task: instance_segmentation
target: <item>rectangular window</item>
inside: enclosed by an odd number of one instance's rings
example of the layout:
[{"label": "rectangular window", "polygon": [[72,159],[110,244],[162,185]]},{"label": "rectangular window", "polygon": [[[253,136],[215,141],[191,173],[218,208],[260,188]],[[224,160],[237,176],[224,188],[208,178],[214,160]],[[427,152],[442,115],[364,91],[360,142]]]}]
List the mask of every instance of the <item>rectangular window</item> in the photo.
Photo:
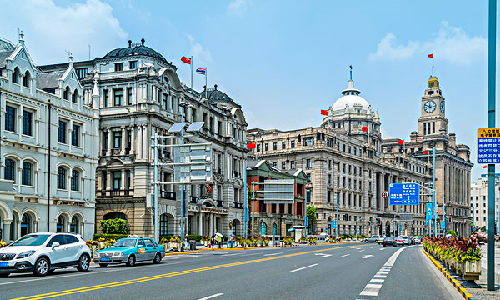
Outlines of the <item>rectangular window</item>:
[{"label": "rectangular window", "polygon": [[120,106],[122,105],[123,97],[123,89],[115,89],[113,90],[114,102],[114,106]]},{"label": "rectangular window", "polygon": [[78,147],[79,147],[80,128],[80,126],[75,124],[73,125],[72,138],[72,145]]},{"label": "rectangular window", "polygon": [[32,113],[28,111],[23,111],[23,134],[31,136],[33,136],[32,128],[33,120],[33,113]]},{"label": "rectangular window", "polygon": [[130,61],[129,64],[129,69],[137,69],[137,61]]},{"label": "rectangular window", "polygon": [[290,163],[290,167],[293,171],[295,168],[295,161],[291,161]]},{"label": "rectangular window", "polygon": [[122,144],[122,132],[120,131],[116,131],[114,132],[113,133],[113,148],[121,148]]},{"label": "rectangular window", "polygon": [[282,162],[282,168],[283,170],[286,169],[286,162]]},{"label": "rectangular window", "polygon": [[306,167],[309,168],[313,167],[312,166],[311,159],[307,159],[306,163]]},{"label": "rectangular window", "polygon": [[423,126],[423,134],[426,135],[426,123],[424,123]]},{"label": "rectangular window", "polygon": [[286,142],[282,142],[282,149],[286,149]]},{"label": "rectangular window", "polygon": [[58,142],[63,143],[67,143],[66,139],[67,123],[63,121],[59,120],[58,125],[59,123],[58,134]]},{"label": "rectangular window", "polygon": [[71,190],[74,191],[79,191],[79,186],[80,174],[77,170],[73,170],[71,180]]},{"label": "rectangular window", "polygon": [[86,77],[87,73],[88,73],[88,69],[86,68],[76,68],[75,70],[77,74],[78,79],[80,80]]},{"label": "rectangular window", "polygon": [[129,189],[131,185],[131,173],[130,171],[126,171],[126,188]]},{"label": "rectangular window", "polygon": [[123,63],[115,63],[114,66],[114,71],[117,72],[119,71],[123,71]]},{"label": "rectangular window", "polygon": [[264,146],[265,149],[263,150],[268,151],[268,143],[265,143]]},{"label": "rectangular window", "polygon": [[433,133],[435,133],[435,122],[431,123],[433,124]]},{"label": "rectangular window", "polygon": [[10,106],[6,106],[5,123],[5,130],[13,132],[15,132],[15,124],[16,108]]},{"label": "rectangular window", "polygon": [[23,185],[32,186],[32,180],[33,168],[33,164],[28,162],[23,162],[22,179],[22,183]]},{"label": "rectangular window", "polygon": [[272,164],[274,168],[277,168],[277,162],[273,162]]},{"label": "rectangular window", "polygon": [[133,88],[129,87],[127,89],[127,103],[128,105],[132,105],[132,89]]},{"label": "rectangular window", "polygon": [[121,178],[121,171],[116,171],[118,172],[113,172],[113,190],[118,190],[120,189],[122,185]]},{"label": "rectangular window", "polygon": [[291,141],[291,148],[295,148],[295,141]]},{"label": "rectangular window", "polygon": [[257,152],[260,152],[261,148],[260,150],[261,146],[260,144],[257,144]]},{"label": "rectangular window", "polygon": [[104,89],[103,92],[103,107],[108,107],[109,93],[107,89]]},{"label": "rectangular window", "polygon": [[104,171],[102,173],[102,189],[105,190],[107,189],[107,185],[108,181],[107,173],[108,172]]},{"label": "rectangular window", "polygon": [[273,142],[273,150],[277,150],[277,142]]}]

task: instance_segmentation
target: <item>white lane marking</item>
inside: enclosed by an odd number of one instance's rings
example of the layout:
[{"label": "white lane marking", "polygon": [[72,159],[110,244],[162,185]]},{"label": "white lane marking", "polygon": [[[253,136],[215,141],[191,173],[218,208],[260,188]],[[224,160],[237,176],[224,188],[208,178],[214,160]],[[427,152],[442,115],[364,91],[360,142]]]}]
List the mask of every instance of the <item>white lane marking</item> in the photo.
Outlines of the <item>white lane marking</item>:
[{"label": "white lane marking", "polygon": [[360,253],[366,251],[364,250],[359,250],[361,251],[357,251]]},{"label": "white lane marking", "polygon": [[219,293],[209,296],[201,298],[198,299],[200,300],[205,300],[218,297],[224,294],[222,293]]},{"label": "white lane marking", "polygon": [[363,290],[359,295],[362,296],[378,297],[379,292],[382,287],[382,282],[383,284],[384,280],[379,278],[386,278],[388,273],[389,273],[396,260],[400,254],[405,248],[401,248],[393,254],[381,268],[373,277]]},{"label": "white lane marking", "polygon": [[220,254],[218,255],[227,254],[230,252],[225,251],[227,252],[220,252],[216,254]]},{"label": "white lane marking", "polygon": [[302,267],[291,271],[289,272],[293,272],[291,273],[295,272],[308,268],[306,267]]},{"label": "white lane marking", "polygon": [[4,283],[0,283],[0,285],[11,284],[12,283],[16,283],[14,282],[2,282]]},{"label": "white lane marking", "polygon": [[349,256],[351,254],[346,254],[340,257],[343,257],[341,258]]},{"label": "white lane marking", "polygon": [[371,257],[375,257],[372,255],[366,255],[361,258],[365,259]]},{"label": "white lane marking", "polygon": [[35,281],[50,279],[50,277],[45,277],[47,278],[39,278],[27,280],[19,281],[17,282],[23,283]]},{"label": "white lane marking", "polygon": [[265,254],[262,256],[271,256],[281,254],[284,252],[276,252],[278,253],[273,253]]},{"label": "white lane marking", "polygon": [[65,278],[70,277],[81,276],[86,274],[82,274],[80,273],[78,274],[67,275],[61,276],[57,276],[60,277],[64,277]]},{"label": "white lane marking", "polygon": [[382,249],[378,249],[381,251],[386,250],[384,248],[380,248]]},{"label": "white lane marking", "polygon": [[230,254],[225,254],[220,256],[222,256],[226,257],[230,256],[241,255],[241,253],[234,253]]},{"label": "white lane marking", "polygon": [[317,262],[316,264],[310,265],[307,267],[310,268],[318,265],[318,264]]},{"label": "white lane marking", "polygon": [[373,249],[375,247],[370,247],[370,249]]},{"label": "white lane marking", "polygon": [[331,254],[319,253],[315,253],[316,256],[321,256],[325,258],[328,257],[333,256]]}]

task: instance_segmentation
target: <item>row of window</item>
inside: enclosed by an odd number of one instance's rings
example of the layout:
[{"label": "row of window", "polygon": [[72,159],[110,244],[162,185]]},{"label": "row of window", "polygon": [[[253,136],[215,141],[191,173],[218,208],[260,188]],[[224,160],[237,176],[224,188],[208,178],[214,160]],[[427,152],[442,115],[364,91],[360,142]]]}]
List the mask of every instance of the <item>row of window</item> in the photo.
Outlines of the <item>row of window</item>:
[{"label": "row of window", "polygon": [[[32,162],[24,161],[23,164],[22,173],[21,184],[27,186],[33,186],[34,184],[33,179],[34,165]],[[9,180],[17,182],[15,171],[16,169],[16,163],[13,159],[5,158],[4,179]],[[58,188],[65,190],[67,189],[67,169],[63,167],[58,167]],[[75,169],[72,171],[71,184],[71,191],[80,191],[80,172]]]},{"label": "row of window", "polygon": [[[114,66],[114,71],[116,72],[123,71],[123,63],[115,63]],[[137,61],[129,61],[129,69],[137,69]]]},{"label": "row of window", "polygon": [[[424,129],[423,134],[425,135],[433,133],[435,133],[435,122],[433,122],[431,123],[423,123],[423,131]],[[431,125],[432,123],[432,133],[431,130]]]},{"label": "row of window", "polygon": [[[121,170],[119,171],[111,171],[112,189],[113,190],[119,190],[124,186],[128,190],[131,186],[131,173],[129,170],[125,171],[125,182],[122,182],[122,172]],[[102,178],[102,189],[106,191],[108,184],[108,172],[103,170],[101,180]]]},{"label": "row of window", "polygon": [[[25,87],[29,87],[30,79],[31,79],[31,75],[29,71],[26,71],[23,76],[22,83],[23,86]],[[16,84],[20,84],[19,83],[20,70],[16,67],[14,70],[14,72],[12,74],[12,82]]]},{"label": "row of window", "polygon": [[[121,106],[124,104],[123,99],[124,101],[123,89],[119,88],[117,89],[112,89],[113,95],[113,106]],[[109,103],[109,90],[104,88],[103,93],[103,105],[104,107],[108,107]],[[133,88],[130,87],[126,88],[127,93],[126,98],[127,102],[125,103],[128,105],[132,105],[132,89]]]},{"label": "row of window", "polygon": [[[67,137],[67,135],[68,121],[63,120],[59,120],[58,125],[58,142],[66,144],[68,144]],[[71,135],[71,144],[74,146],[79,147],[80,145],[80,137],[81,125],[75,124],[73,124],[73,128]]]}]

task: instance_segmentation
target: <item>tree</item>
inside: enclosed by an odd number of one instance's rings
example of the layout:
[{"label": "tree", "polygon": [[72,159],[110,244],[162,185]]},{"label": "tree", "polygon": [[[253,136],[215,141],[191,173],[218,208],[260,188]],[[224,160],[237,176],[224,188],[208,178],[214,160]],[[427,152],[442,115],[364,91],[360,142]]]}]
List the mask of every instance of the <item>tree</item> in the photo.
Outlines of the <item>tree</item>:
[{"label": "tree", "polygon": [[103,233],[110,234],[125,234],[127,233],[126,222],[125,220],[118,218],[114,218],[116,219],[100,220],[99,224],[103,231]]},{"label": "tree", "polygon": [[307,209],[307,218],[309,222],[308,224],[308,228],[314,228],[313,224],[316,219],[316,215],[317,207],[312,206],[308,206]]}]

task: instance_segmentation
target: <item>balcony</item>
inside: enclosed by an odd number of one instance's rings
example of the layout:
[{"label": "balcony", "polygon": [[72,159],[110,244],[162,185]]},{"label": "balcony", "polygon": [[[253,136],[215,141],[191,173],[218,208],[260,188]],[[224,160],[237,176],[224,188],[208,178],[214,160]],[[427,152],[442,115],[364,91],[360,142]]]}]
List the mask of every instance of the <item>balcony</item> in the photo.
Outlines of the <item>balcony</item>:
[{"label": "balcony", "polygon": [[132,196],[133,194],[133,189],[122,189],[124,190],[118,189],[114,189],[116,190],[102,190],[98,191],[98,196],[103,197],[113,197]]},{"label": "balcony", "polygon": [[176,192],[161,191],[161,198],[171,200],[176,200]]}]

